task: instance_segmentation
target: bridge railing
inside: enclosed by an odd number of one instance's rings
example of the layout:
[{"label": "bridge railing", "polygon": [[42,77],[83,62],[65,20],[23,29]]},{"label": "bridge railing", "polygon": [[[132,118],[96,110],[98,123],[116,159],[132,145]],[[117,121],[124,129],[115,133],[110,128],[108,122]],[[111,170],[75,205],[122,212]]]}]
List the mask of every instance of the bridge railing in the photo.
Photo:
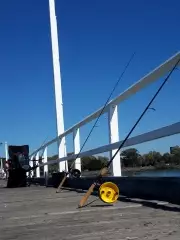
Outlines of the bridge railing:
[{"label": "bridge railing", "polygon": [[[48,173],[48,166],[55,163],[59,163],[60,171],[64,170],[63,168],[68,166],[66,162],[76,157],[80,150],[80,128],[98,117],[102,110],[103,110],[103,114],[108,114],[109,138],[109,144],[83,152],[79,155],[75,162],[75,168],[81,170],[81,157],[91,155],[93,155],[109,151],[112,156],[119,146],[121,142],[119,140],[118,117],[118,105],[125,100],[142,89],[148,86],[162,77],[170,71],[174,66],[180,57],[180,52],[179,52],[173,56],[152,71],[115,98],[108,103],[104,109],[104,111],[102,107],[95,112],[88,116],[84,119],[73,126],[57,137],[46,143],[30,154],[31,161],[32,159],[39,160],[40,152],[42,152],[43,156],[43,162],[36,170],[36,177],[40,176],[40,167],[44,166],[44,173]],[[180,122],[154,130],[128,139],[124,147],[131,146],[141,143],[169,136],[180,133]],[[73,134],[73,138],[74,154],[70,156],[66,156],[66,145],[65,147],[64,156],[58,159],[48,162],[47,157],[47,148],[54,143],[58,143],[69,134]],[[112,165],[112,172],[113,176],[121,176],[120,151],[114,159]],[[32,164],[33,160],[29,163]],[[64,165],[60,164],[64,162]],[[61,170],[61,166],[63,167]]]}]

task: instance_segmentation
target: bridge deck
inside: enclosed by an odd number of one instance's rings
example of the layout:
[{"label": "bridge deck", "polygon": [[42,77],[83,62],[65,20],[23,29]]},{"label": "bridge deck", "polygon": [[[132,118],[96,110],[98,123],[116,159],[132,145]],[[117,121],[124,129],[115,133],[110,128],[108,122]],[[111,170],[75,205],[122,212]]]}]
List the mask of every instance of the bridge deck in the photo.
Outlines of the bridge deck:
[{"label": "bridge deck", "polygon": [[179,240],[180,232],[180,216],[178,207],[167,204],[164,205],[151,202],[144,202],[140,200],[136,200],[121,198],[123,199],[113,206],[108,206],[104,204],[96,197],[92,195],[89,201],[95,201],[85,208],[77,209],[78,203],[83,193],[79,192],[65,190],[61,193],[55,193],[55,189],[37,186],[30,186],[32,187],[13,189],[0,188],[0,239],[17,240],[42,240],[46,239],[51,240],[68,240],[66,239],[77,240],[83,239],[88,240],[111,239],[115,240],[128,239],[162,239]]}]

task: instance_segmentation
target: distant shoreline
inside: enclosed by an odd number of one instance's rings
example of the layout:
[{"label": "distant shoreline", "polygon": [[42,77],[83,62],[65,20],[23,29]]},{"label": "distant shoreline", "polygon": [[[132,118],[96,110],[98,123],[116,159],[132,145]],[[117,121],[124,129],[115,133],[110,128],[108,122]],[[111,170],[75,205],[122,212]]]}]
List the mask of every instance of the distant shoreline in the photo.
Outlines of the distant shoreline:
[{"label": "distant shoreline", "polygon": [[[180,165],[164,165],[160,166],[153,166],[137,167],[132,167],[124,168],[123,166],[122,171],[122,176],[132,176],[136,175],[136,173],[144,172],[149,171],[156,171],[171,170],[175,170],[180,169]],[[91,176],[96,176],[99,172],[99,170],[95,170],[97,171],[82,171],[83,173],[82,175],[87,177],[89,176],[93,177]]]}]

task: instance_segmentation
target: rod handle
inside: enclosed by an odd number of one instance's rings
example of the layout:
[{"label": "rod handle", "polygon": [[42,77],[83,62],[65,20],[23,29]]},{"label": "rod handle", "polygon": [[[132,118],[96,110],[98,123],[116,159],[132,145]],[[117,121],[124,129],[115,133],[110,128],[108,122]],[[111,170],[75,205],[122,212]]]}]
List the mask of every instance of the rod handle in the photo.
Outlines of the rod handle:
[{"label": "rod handle", "polygon": [[66,174],[60,183],[56,191],[57,194],[62,187],[64,183],[67,178],[67,176]]},{"label": "rod handle", "polygon": [[82,197],[78,206],[80,208],[84,206],[87,200],[93,191],[95,187],[95,185],[97,184],[93,183],[83,197]]}]

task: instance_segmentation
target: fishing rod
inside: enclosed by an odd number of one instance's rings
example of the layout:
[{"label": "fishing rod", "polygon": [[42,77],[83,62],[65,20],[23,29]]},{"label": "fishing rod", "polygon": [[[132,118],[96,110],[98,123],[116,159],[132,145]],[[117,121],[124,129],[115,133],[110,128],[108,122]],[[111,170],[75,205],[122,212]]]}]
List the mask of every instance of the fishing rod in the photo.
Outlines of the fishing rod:
[{"label": "fishing rod", "polygon": [[63,178],[58,187],[56,191],[57,194],[59,191],[62,187],[68,175],[73,172],[72,168],[76,160],[79,156],[82,150],[90,136],[94,128],[95,128],[98,121],[103,112],[109,101],[112,95],[119,83],[126,71],[129,66],[135,55],[135,53],[133,53],[130,58],[123,71],[118,79],[118,80],[115,85],[108,98],[106,102],[94,124],[90,131],[81,148],[79,152],[74,160],[71,165],[70,168],[69,172],[64,172],[65,174],[64,178]]},{"label": "fishing rod", "polygon": [[120,145],[119,147],[106,166],[107,167],[105,167],[101,169],[99,174],[96,178],[94,182],[90,187],[83,197],[81,199],[78,207],[80,208],[83,207],[89,197],[93,191],[96,186],[101,183],[101,181],[102,177],[106,175],[108,171],[108,169],[115,157],[120,150],[123,146],[129,137],[140,121],[146,112],[149,108],[150,106],[157,96],[162,89],[165,84],[173,72],[176,68],[180,61],[180,59],[179,59],[174,66],[168,75],[160,86],[159,88],[142,113],[139,118],[134,125],[127,135],[126,137]]}]

